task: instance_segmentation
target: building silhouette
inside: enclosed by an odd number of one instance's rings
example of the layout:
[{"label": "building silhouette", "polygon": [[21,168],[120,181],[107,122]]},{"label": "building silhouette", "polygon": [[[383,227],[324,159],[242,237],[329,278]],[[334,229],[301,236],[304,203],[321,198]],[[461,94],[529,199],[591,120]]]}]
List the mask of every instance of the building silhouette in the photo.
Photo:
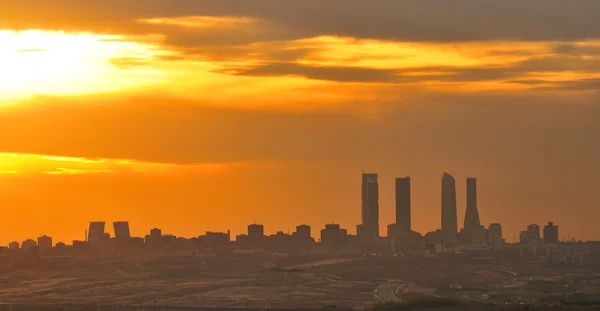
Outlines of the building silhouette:
[{"label": "building silhouette", "polygon": [[125,221],[117,221],[119,222],[114,222],[113,225],[115,235],[115,239],[120,240],[129,240],[131,237],[129,225],[129,223]]},{"label": "building silhouette", "polygon": [[311,227],[307,225],[303,224],[296,227],[295,235],[299,238],[306,239],[311,239]]},{"label": "building silhouette", "polygon": [[227,230],[227,232],[209,232],[211,231],[206,232],[204,236],[199,236],[198,239],[200,243],[206,245],[210,246],[227,245],[231,242],[231,235],[230,230]]},{"label": "building silhouette", "polygon": [[553,223],[554,222],[549,222],[548,224],[544,226],[543,231],[543,240],[544,244],[548,244],[559,243],[559,231],[558,226]]},{"label": "building silhouette", "polygon": [[456,193],[455,178],[446,172],[444,172],[442,180],[442,205],[441,228],[444,242],[451,242],[456,240],[458,231],[457,218]]},{"label": "building silhouette", "polygon": [[161,244],[162,244],[162,230],[158,228],[153,228],[148,235],[145,236],[145,240],[146,244],[153,246],[157,246]]},{"label": "building silhouette", "polygon": [[410,177],[406,177],[404,178],[397,178],[395,185],[396,212],[396,223],[403,231],[408,232],[412,231],[411,222],[411,194]]},{"label": "building silhouette", "polygon": [[379,237],[379,209],[378,176],[377,174],[367,173],[363,173],[362,178],[362,185],[361,189],[362,195],[362,224],[358,229],[358,233],[362,240],[371,240]]},{"label": "building silhouette", "polygon": [[150,236],[154,237],[155,238],[162,238],[162,230],[158,228],[155,228],[150,231]]},{"label": "building silhouette", "polygon": [[17,250],[21,247],[20,246],[19,242],[15,241],[9,243],[9,249],[13,250]]},{"label": "building silhouette", "polygon": [[31,239],[26,239],[28,240],[23,241],[21,245],[21,248],[24,249],[31,249],[36,248],[37,244],[36,241]]},{"label": "building silhouette", "polygon": [[256,237],[262,238],[264,235],[264,226],[259,224],[252,224],[248,226],[248,237],[253,238],[258,238]]},{"label": "building silhouette", "polygon": [[327,224],[324,229],[321,230],[321,244],[331,249],[339,249],[346,245],[347,239],[348,234],[346,229],[342,229],[339,224]]},{"label": "building silhouette", "polygon": [[502,228],[501,224],[497,223],[494,223],[489,225],[489,245],[493,248],[497,248],[503,245],[504,244],[502,232]]},{"label": "building silhouette", "polygon": [[89,243],[94,243],[102,241],[105,239],[105,222],[90,222],[88,233],[88,237],[87,238]]},{"label": "building silhouette", "polygon": [[471,230],[477,228],[481,226],[479,213],[477,205],[477,180],[474,178],[467,178],[467,205],[465,214],[464,225],[464,230]]},{"label": "building silhouette", "polygon": [[53,246],[53,242],[52,237],[51,237],[44,235],[42,236],[37,238],[37,245],[38,245],[40,249],[47,250],[52,248]]},{"label": "building silhouette", "polygon": [[529,244],[538,243],[540,240],[540,229],[539,225],[535,224],[532,224],[528,225],[526,230],[521,232],[519,238],[520,236],[520,243],[525,244]]}]

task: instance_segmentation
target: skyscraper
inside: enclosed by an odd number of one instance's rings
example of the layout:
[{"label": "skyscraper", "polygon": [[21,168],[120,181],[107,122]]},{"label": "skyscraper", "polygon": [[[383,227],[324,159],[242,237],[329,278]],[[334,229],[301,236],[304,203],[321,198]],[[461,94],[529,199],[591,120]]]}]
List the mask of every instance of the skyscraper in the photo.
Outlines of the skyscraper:
[{"label": "skyscraper", "polygon": [[411,196],[410,177],[406,177],[404,178],[397,178],[395,186],[396,204],[396,224],[404,231],[408,232],[412,230],[411,225]]},{"label": "skyscraper", "polygon": [[362,223],[360,235],[362,239],[374,239],[379,237],[379,214],[378,191],[378,175],[376,174],[363,173],[362,178]]},{"label": "skyscraper", "polygon": [[501,224],[497,223],[494,223],[489,225],[489,245],[494,248],[498,248],[504,244],[502,232],[502,228]]},{"label": "skyscraper", "polygon": [[88,234],[88,242],[93,243],[98,242],[104,240],[104,238],[105,222],[90,222]]},{"label": "skyscraper", "polygon": [[560,243],[559,242],[559,233],[558,226],[553,223],[554,222],[549,222],[548,224],[544,226],[543,231],[543,240],[544,244]]},{"label": "skyscraper", "polygon": [[479,214],[477,206],[477,188],[476,182],[477,182],[475,178],[467,178],[467,204],[464,222],[464,228],[467,232],[473,229],[477,228],[481,226]]},{"label": "skyscraper", "polygon": [[130,230],[128,222],[124,221],[113,222],[114,231],[115,235],[115,239],[120,240],[127,240],[131,238],[130,234]]},{"label": "skyscraper", "polygon": [[445,171],[442,180],[442,206],[441,229],[443,236],[444,242],[456,241],[458,231],[457,218],[456,195],[455,178],[446,172]]}]

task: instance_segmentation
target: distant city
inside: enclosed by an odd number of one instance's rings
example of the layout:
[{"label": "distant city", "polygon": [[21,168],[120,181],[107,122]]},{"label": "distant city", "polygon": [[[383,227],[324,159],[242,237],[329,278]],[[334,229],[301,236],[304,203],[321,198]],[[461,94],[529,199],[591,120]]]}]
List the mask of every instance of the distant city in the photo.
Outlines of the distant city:
[{"label": "distant city", "polygon": [[[492,223],[486,228],[481,223],[477,202],[477,179],[466,178],[466,210],[462,229],[458,229],[456,182],[454,176],[444,172],[441,181],[441,225],[439,230],[422,234],[412,230],[411,201],[411,178],[395,178],[395,223],[387,225],[387,235],[383,238],[379,231],[379,184],[378,175],[374,173],[362,173],[362,205],[361,209],[362,223],[357,225],[356,235],[351,235],[338,224],[327,224],[320,232],[320,238],[317,242],[312,236],[311,226],[304,224],[298,225],[292,234],[281,232],[266,236],[264,226],[260,224],[248,224],[247,234],[237,235],[233,241],[230,232],[209,232],[194,238],[185,238],[163,233],[161,229],[155,227],[144,237],[132,237],[128,221],[113,222],[114,238],[106,230],[106,222],[92,221],[85,233],[85,240],[74,240],[70,246],[62,242],[54,244],[52,237],[45,235],[20,242],[14,241],[0,251],[31,253],[100,253],[157,251],[173,252],[235,251],[254,251],[258,250],[303,253],[351,252],[369,255],[398,255],[408,253],[430,254],[454,252],[477,249],[484,250],[518,249],[520,256],[555,253],[563,256],[554,256],[552,260],[575,261],[584,261],[592,254],[600,253],[599,242],[559,241],[559,227],[551,221],[542,230],[538,224],[531,224],[519,235],[519,243],[508,244],[503,238],[502,224]],[[578,245],[577,252],[571,248]]]}]

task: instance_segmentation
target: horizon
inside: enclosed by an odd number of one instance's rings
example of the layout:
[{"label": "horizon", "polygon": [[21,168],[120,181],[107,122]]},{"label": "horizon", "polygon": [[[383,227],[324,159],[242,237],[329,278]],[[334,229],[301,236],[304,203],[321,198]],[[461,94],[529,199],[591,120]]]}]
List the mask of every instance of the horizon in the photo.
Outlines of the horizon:
[{"label": "horizon", "polygon": [[247,0],[150,0],[124,3],[116,0],[27,0],[0,2],[0,130],[3,134],[0,145],[0,241],[21,240],[44,231],[60,240],[77,240],[89,219],[128,219],[139,236],[146,228],[159,227],[180,236],[193,236],[202,231],[243,231],[247,223],[262,222],[269,231],[285,230],[303,222],[318,227],[336,221],[353,233],[361,220],[358,175],[364,169],[381,173],[380,228],[394,220],[393,176],[413,176],[413,222],[416,232],[438,230],[440,205],[439,172],[450,169],[457,178],[458,215],[463,215],[466,205],[463,178],[474,175],[480,180],[479,211],[483,224],[502,223],[508,241],[529,223],[559,222],[563,235],[585,240],[600,239],[596,191],[600,165],[600,146],[594,142],[600,133],[600,29],[595,12],[600,11],[600,2],[586,1],[574,6],[559,0],[507,1],[488,3],[472,0],[439,3],[404,0],[382,0],[373,5],[360,0],[303,1]]},{"label": "horizon", "polygon": [[[231,232],[231,241],[236,241],[236,236],[246,234],[248,225],[256,224],[263,225],[265,229],[265,235],[268,236],[281,232],[288,234],[295,232],[296,226],[307,225],[311,228],[311,235],[317,242],[319,239],[320,230],[329,224],[339,224],[342,229],[348,230],[348,234],[358,235],[356,228],[359,223],[346,226],[334,220],[333,221],[324,223],[322,227],[315,227],[309,223],[299,223],[291,228],[278,228],[274,229],[258,221],[248,223],[244,228],[239,231],[235,231],[229,228],[221,230],[200,230],[197,234],[185,236],[169,232],[164,231],[161,226],[151,226],[145,229],[136,228],[135,221],[131,221],[126,219],[116,219],[108,221],[99,219],[89,221],[86,223],[101,222],[107,225],[105,232],[110,234],[110,238],[115,238],[115,233],[112,224],[120,222],[124,222],[128,223],[130,229],[132,223],[134,224],[131,236],[144,238],[145,235],[150,233],[150,230],[158,228],[162,230],[163,235],[171,235],[181,238],[191,239],[201,236],[209,232],[216,233],[220,233]],[[20,240],[12,240],[8,242],[20,242],[30,239],[34,240],[38,237],[47,236],[53,238],[53,244],[62,243],[70,245],[75,241],[87,241],[87,234],[88,230],[85,226],[84,233],[84,239],[80,239],[74,238],[70,240],[57,239],[50,233],[43,233],[36,237],[29,236]],[[395,223],[380,219],[380,238],[389,238],[387,226]],[[502,238],[505,239],[507,244],[512,243],[518,243],[518,235],[522,230],[507,235],[504,229]],[[524,232],[531,223],[537,225],[541,228],[547,224],[553,224],[564,230],[556,221],[551,220],[544,223],[537,222],[524,224],[522,227]],[[464,213],[458,216],[457,223],[459,231],[464,229],[464,215],[466,208],[462,209],[456,209]],[[560,234],[558,239],[562,242],[569,242],[577,237],[572,236],[569,232],[567,235]],[[441,227],[424,232],[413,229],[412,231],[419,233],[422,237],[431,232],[442,231]],[[490,221],[488,222],[482,222],[482,226],[486,228],[493,224],[503,224],[498,222]],[[362,175],[376,175],[380,185],[379,173],[367,173],[363,171]],[[479,180],[475,177],[464,177],[465,182],[472,180]],[[448,176],[456,178],[447,171],[444,171],[441,176]],[[398,179],[407,178],[413,179],[412,175],[403,177],[395,177],[394,180]],[[588,240],[577,239],[577,241],[598,241],[595,239],[586,239]],[[480,199],[476,192],[476,200]],[[441,222],[441,207],[439,216]],[[8,245],[0,245],[0,247],[5,247]],[[377,209],[381,210],[380,204]],[[357,213],[361,211],[357,209]],[[414,223],[414,219],[410,221]]]}]

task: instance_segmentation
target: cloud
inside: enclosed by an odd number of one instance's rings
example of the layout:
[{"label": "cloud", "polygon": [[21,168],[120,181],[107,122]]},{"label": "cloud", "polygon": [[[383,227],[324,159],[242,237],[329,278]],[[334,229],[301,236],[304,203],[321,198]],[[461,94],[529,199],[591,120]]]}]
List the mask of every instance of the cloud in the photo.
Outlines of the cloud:
[{"label": "cloud", "polygon": [[[593,0],[581,0],[574,4],[561,0],[536,0],[528,1],[512,0],[498,1],[454,0],[441,2],[432,0],[380,0],[374,3],[357,0],[334,0],[326,1],[310,0],[281,2],[277,0],[163,0],[129,1],[107,0],[23,0],[0,2],[0,27],[17,29],[36,28],[76,31],[102,31],[124,33],[137,33],[160,32],[160,26],[137,23],[141,19],[173,19],[194,16],[205,16],[217,18],[247,18],[264,21],[278,31],[254,35],[253,40],[295,39],[323,35],[333,35],[401,41],[454,42],[498,40],[552,41],[573,41],[600,38],[600,25],[596,12],[600,11],[600,2]],[[193,32],[186,32],[187,43],[197,34]],[[217,39],[198,36],[200,40]]]},{"label": "cloud", "polygon": [[222,73],[245,76],[283,76],[287,75],[300,76],[311,79],[341,82],[367,82],[388,83],[398,82],[400,77],[396,74],[394,70],[377,69],[354,67],[332,66],[311,66],[288,62],[278,62],[274,63],[269,63],[256,66],[236,69],[235,67],[217,71]]},{"label": "cloud", "polygon": [[[539,135],[550,138],[549,131],[565,131],[586,137],[594,133],[600,133],[593,103],[595,98],[577,98],[577,105],[572,105],[573,98],[557,98],[553,95],[501,92],[471,95],[433,92],[410,93],[400,88],[389,88],[387,92],[402,93],[402,97],[393,101],[349,102],[335,110],[319,109],[311,111],[242,110],[230,108],[217,108],[165,96],[141,96],[124,99],[108,98],[98,102],[82,97],[81,102],[59,99],[41,99],[3,111],[0,115],[0,132],[12,134],[4,137],[0,152],[36,154],[94,159],[130,159],[140,162],[171,164],[218,163],[245,163],[283,161],[328,161],[346,159],[358,161],[372,159],[373,154],[393,154],[400,151],[400,146],[412,146],[416,153],[404,156],[411,158],[426,155],[440,162],[442,149],[450,157],[459,157],[466,152],[482,153],[495,152],[511,158],[510,150],[529,150],[542,141],[532,142]],[[576,142],[566,137],[559,142],[569,150],[590,149],[588,145],[572,146]],[[545,147],[527,157],[542,156]],[[403,142],[389,147],[390,141]],[[494,145],[492,149],[480,148],[485,145]],[[362,115],[360,111],[380,113]],[[551,149],[562,154],[568,151]],[[537,131],[540,125],[547,131]],[[476,145],[465,146],[472,140]],[[591,156],[600,151],[585,153]]]},{"label": "cloud", "polygon": [[[489,66],[467,66],[463,67],[447,66],[434,66],[399,69],[381,69],[351,66],[325,66],[307,65],[289,62],[273,62],[260,64],[252,66],[230,66],[216,72],[234,75],[249,76],[300,76],[310,79],[340,82],[383,83],[403,84],[408,83],[452,83],[492,81],[508,80],[509,83],[530,85],[537,81],[544,81],[540,79],[518,79],[527,75],[539,73],[548,73],[555,74],[565,71],[573,71],[595,73],[600,69],[600,59],[587,59],[576,57],[547,57],[534,58],[512,64]],[[579,79],[573,76],[573,80],[577,81]]]}]

